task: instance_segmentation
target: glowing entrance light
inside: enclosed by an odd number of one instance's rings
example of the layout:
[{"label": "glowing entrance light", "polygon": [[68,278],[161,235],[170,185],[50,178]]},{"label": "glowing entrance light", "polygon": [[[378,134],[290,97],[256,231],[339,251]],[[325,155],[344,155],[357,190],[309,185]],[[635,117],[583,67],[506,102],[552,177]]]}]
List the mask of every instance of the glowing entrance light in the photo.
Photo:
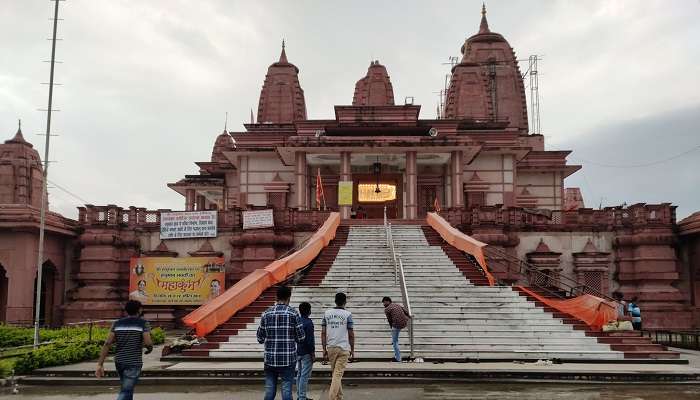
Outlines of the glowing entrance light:
[{"label": "glowing entrance light", "polygon": [[358,202],[382,202],[391,201],[396,199],[396,185],[390,184],[379,184],[378,186],[381,192],[376,192],[377,184],[362,184],[358,184]]}]

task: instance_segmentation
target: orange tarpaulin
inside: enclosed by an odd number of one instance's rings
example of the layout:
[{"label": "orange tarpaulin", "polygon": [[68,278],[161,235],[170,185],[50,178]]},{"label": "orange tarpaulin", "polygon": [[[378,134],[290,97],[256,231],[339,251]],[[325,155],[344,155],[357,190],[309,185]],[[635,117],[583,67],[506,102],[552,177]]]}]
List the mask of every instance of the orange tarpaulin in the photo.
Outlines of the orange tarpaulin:
[{"label": "orange tarpaulin", "polygon": [[550,299],[521,286],[516,287],[545,304],[561,312],[566,313],[584,322],[588,325],[599,330],[608,322],[617,320],[617,311],[616,304],[612,301],[603,299],[593,295],[585,294],[569,299]]},{"label": "orange tarpaulin", "polygon": [[428,223],[448,244],[473,256],[482,268],[490,286],[494,286],[495,279],[488,269],[483,249],[487,244],[474,239],[453,227],[445,220],[436,213],[428,213],[427,218]]},{"label": "orange tarpaulin", "polygon": [[237,312],[249,305],[254,301],[267,289],[274,285],[283,281],[295,272],[309,264],[334,237],[340,222],[340,214],[335,212],[330,215],[321,228],[315,232],[303,247],[290,255],[279,260],[275,260],[266,267],[252,272],[219,296],[198,308],[183,318],[185,324],[195,329],[197,336],[205,336],[221,324],[227,321]]}]

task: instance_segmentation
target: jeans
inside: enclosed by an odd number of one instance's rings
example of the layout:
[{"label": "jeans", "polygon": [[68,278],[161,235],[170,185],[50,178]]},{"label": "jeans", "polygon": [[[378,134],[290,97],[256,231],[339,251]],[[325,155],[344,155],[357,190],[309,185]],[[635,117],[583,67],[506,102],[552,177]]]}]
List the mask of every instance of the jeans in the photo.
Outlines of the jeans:
[{"label": "jeans", "polygon": [[307,389],[313,366],[313,361],[312,354],[306,354],[299,357],[297,369],[297,400],[306,400]]},{"label": "jeans", "polygon": [[292,400],[292,386],[294,375],[294,364],[282,367],[276,367],[265,365],[264,369],[265,373],[265,393],[264,400],[271,400],[275,399],[277,388],[277,382],[278,376],[281,380],[281,390],[282,400]]},{"label": "jeans", "polygon": [[115,366],[121,382],[121,389],[116,400],[133,400],[133,396],[134,388],[137,383],[138,382],[142,366],[140,365],[126,365],[115,363]]},{"label": "jeans", "polygon": [[392,344],[394,352],[394,357],[396,361],[401,361],[401,355],[399,345],[399,336],[401,329],[399,328],[392,328]]},{"label": "jeans", "polygon": [[328,356],[332,373],[332,378],[329,393],[329,400],[343,400],[342,382],[342,378],[348,362],[350,354],[350,352],[340,347],[332,346],[327,347]]}]

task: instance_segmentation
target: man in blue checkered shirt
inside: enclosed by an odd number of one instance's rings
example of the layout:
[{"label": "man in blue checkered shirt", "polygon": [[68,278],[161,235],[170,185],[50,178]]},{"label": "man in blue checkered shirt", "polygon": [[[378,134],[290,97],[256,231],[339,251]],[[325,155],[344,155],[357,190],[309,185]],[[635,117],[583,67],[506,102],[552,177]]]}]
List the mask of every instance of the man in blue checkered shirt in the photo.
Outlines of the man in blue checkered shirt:
[{"label": "man in blue checkered shirt", "polygon": [[282,285],[277,291],[277,304],[267,309],[262,315],[260,325],[257,330],[257,341],[265,344],[264,359],[265,381],[265,400],[273,400],[276,396],[278,376],[282,380],[281,387],[282,400],[292,400],[292,386],[297,358],[297,344],[305,340],[305,334],[299,313],[289,306],[291,295],[291,289]]}]

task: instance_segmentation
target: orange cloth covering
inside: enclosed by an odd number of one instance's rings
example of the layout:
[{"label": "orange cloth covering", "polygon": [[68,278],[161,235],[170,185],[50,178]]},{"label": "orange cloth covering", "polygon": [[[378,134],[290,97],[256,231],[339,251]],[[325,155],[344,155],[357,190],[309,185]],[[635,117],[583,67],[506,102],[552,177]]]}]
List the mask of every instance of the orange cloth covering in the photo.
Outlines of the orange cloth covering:
[{"label": "orange cloth covering", "polygon": [[340,223],[340,214],[334,211],[328,218],[318,231],[314,233],[308,241],[302,248],[286,257],[274,261],[264,268],[253,271],[219,296],[198,308],[183,318],[183,322],[187,325],[194,328],[197,336],[204,336],[211,332],[238,312],[252,303],[267,289],[283,281],[300,269],[308,265],[335,236],[338,227]]},{"label": "orange cloth covering", "polygon": [[614,301],[606,300],[593,295],[585,294],[569,299],[553,299],[547,298],[527,288],[520,286],[515,286],[519,289],[543,303],[561,312],[566,313],[584,322],[596,330],[600,330],[608,322],[617,320],[617,309]]},{"label": "orange cloth covering", "polygon": [[483,249],[487,246],[487,244],[474,239],[453,227],[445,220],[436,213],[428,213],[426,220],[431,227],[450,245],[473,256],[482,268],[490,286],[494,286],[495,279],[488,269]]}]

